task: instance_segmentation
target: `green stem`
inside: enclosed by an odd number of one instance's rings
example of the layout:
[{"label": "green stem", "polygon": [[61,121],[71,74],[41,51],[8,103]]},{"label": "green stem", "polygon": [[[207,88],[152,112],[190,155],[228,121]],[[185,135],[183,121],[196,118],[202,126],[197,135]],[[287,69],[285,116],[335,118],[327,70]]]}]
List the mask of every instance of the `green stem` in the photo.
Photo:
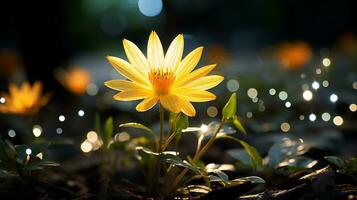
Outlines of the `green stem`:
[{"label": "green stem", "polygon": [[171,134],[170,135],[167,139],[163,145],[162,150],[163,152],[171,142],[179,132],[177,131],[176,131]]},{"label": "green stem", "polygon": [[158,153],[161,153],[162,152],[162,148],[163,132],[164,116],[164,109],[162,105],[161,104],[160,102],[159,106],[160,122],[160,131],[159,146]]},{"label": "green stem", "polygon": [[[199,160],[206,152],[211,146],[214,142],[216,138],[217,135],[221,129],[226,120],[224,117],[223,117],[217,129],[213,135],[209,140],[203,147],[203,148],[196,153],[193,159],[193,162],[195,162]],[[175,178],[175,179],[171,187],[170,191],[171,191],[176,188],[176,187],[184,176],[188,171],[190,169],[186,168]]]},{"label": "green stem", "polygon": [[[151,189],[150,189],[152,194],[155,194],[156,197],[158,197],[158,185],[160,174],[160,157],[156,157],[156,163],[155,161],[156,166],[153,168],[155,172],[153,173],[156,175],[152,177],[152,182]],[[159,107],[159,111],[160,129],[160,135],[157,147],[157,152],[159,155],[162,153],[163,149],[162,150],[163,135],[164,117],[164,111],[165,111],[163,107],[160,102]]]}]

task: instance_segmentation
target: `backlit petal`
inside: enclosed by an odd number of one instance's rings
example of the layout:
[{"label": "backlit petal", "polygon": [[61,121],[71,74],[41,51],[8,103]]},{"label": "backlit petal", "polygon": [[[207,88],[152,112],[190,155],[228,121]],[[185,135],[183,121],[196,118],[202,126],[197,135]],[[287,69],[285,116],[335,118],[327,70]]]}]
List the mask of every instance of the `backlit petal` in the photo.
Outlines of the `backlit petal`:
[{"label": "backlit petal", "polygon": [[134,68],[133,68],[131,64],[120,58],[109,56],[108,55],[107,59],[116,70],[125,77],[131,80],[140,84],[147,85],[149,85],[149,80],[142,75]]},{"label": "backlit petal", "polygon": [[127,90],[120,92],[116,94],[113,98],[116,100],[125,101],[129,101],[142,99],[147,97],[151,95],[151,93],[145,90]]},{"label": "backlit petal", "polygon": [[164,53],[162,45],[160,40],[158,36],[155,31],[152,31],[149,38],[147,50],[147,54],[149,65],[150,63],[151,68],[156,68],[162,66],[162,65],[164,61]]},{"label": "backlit petal", "polygon": [[212,75],[208,76],[202,77],[193,82],[189,83],[182,87],[174,89],[177,90],[181,90],[185,88],[189,89],[198,90],[207,90],[216,86],[224,80],[224,77],[217,75]]},{"label": "backlit petal", "polygon": [[186,90],[179,94],[176,95],[180,97],[182,97],[181,96],[186,98],[188,101],[195,102],[204,102],[211,101],[217,98],[216,97],[213,93],[207,91],[195,90]]},{"label": "backlit petal", "polygon": [[208,65],[200,68],[187,75],[181,79],[179,80],[177,80],[176,84],[177,86],[181,86],[194,81],[206,75],[215,68],[216,64],[211,64],[213,65]]},{"label": "backlit petal", "polygon": [[174,72],[178,66],[181,60],[183,52],[184,46],[184,39],[182,34],[179,34],[172,42],[169,47],[165,56],[164,63],[164,68],[170,69]]},{"label": "backlit petal", "polygon": [[162,95],[164,96],[160,96],[160,101],[164,108],[172,112],[177,113],[180,111],[179,102],[179,100],[177,96],[173,95]]},{"label": "backlit petal", "polygon": [[182,60],[177,69],[176,72],[177,77],[180,78],[189,73],[196,67],[201,57],[203,49],[203,47],[199,47],[197,48],[191,52]]},{"label": "backlit petal", "polygon": [[148,62],[146,58],[137,46],[132,42],[128,40],[124,39],[123,42],[124,49],[128,58],[128,59],[133,66],[140,72],[145,72],[145,74],[150,70]]},{"label": "backlit petal", "polygon": [[115,90],[122,91],[126,90],[141,89],[145,89],[144,86],[142,86],[134,82],[125,80],[121,80],[117,79],[119,80],[114,80],[106,81],[104,84],[108,87]]},{"label": "backlit petal", "polygon": [[195,108],[193,106],[188,100],[184,98],[180,98],[180,107],[182,112],[186,115],[192,117],[194,117],[196,114]]},{"label": "backlit petal", "polygon": [[146,98],[136,106],[136,110],[140,112],[142,112],[146,111],[150,109],[157,103],[158,99],[158,97],[156,96],[154,97],[148,97]]}]

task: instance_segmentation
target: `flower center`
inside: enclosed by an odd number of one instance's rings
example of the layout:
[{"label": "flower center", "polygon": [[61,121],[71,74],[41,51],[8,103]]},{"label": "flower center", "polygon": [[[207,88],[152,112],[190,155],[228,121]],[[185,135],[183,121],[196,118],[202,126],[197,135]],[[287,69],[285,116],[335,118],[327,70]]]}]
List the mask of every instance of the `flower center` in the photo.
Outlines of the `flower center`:
[{"label": "flower center", "polygon": [[150,72],[149,73],[149,78],[153,88],[157,95],[165,95],[169,93],[172,85],[175,79],[175,77],[174,73],[167,70],[159,69],[157,69]]}]

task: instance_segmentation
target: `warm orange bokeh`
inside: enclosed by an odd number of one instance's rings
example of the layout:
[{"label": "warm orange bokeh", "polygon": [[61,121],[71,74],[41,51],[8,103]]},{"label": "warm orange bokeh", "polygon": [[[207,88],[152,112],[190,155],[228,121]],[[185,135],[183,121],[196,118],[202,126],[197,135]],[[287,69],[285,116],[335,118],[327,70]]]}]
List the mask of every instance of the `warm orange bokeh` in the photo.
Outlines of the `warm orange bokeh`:
[{"label": "warm orange bokeh", "polygon": [[0,112],[4,113],[24,115],[35,114],[39,111],[40,108],[47,104],[51,94],[42,95],[43,85],[40,81],[36,81],[32,86],[27,81],[23,83],[18,87],[14,84],[11,83],[9,86],[9,94],[4,93],[4,94],[0,95],[5,98],[5,103],[0,104]]},{"label": "warm orange bokeh", "polygon": [[221,67],[228,63],[229,57],[229,55],[225,48],[221,45],[219,44],[214,44],[216,45],[212,45],[207,48],[207,58],[208,62],[213,63],[219,63]]},{"label": "warm orange bokeh", "polygon": [[71,92],[76,95],[80,95],[84,94],[88,85],[91,81],[91,76],[89,72],[85,69],[77,67],[74,67],[66,71],[62,69],[55,71],[55,75],[59,82],[67,89]]},{"label": "warm orange bokeh", "polygon": [[305,64],[311,60],[313,54],[310,46],[305,42],[296,42],[292,43],[285,43],[280,46],[277,51],[277,56],[280,62],[284,68],[292,69],[296,69],[300,68],[305,65]]},{"label": "warm orange bokeh", "polygon": [[341,35],[338,41],[338,46],[343,52],[344,53],[350,56],[356,56],[357,54],[357,35],[352,33],[345,33]]}]

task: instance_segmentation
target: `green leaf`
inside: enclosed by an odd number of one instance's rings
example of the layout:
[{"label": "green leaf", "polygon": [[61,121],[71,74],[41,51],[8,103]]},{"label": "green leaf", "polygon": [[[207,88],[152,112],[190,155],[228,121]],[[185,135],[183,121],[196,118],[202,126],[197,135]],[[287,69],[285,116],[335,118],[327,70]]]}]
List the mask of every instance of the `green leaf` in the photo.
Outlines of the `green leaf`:
[{"label": "green leaf", "polygon": [[224,107],[222,111],[222,114],[225,119],[230,119],[236,114],[237,106],[237,98],[236,93],[233,93],[228,101]]},{"label": "green leaf", "polygon": [[229,178],[227,174],[220,170],[214,170],[213,173],[217,174],[220,178],[226,182],[230,181],[229,180]]},{"label": "green leaf", "polygon": [[212,191],[212,189],[211,188],[204,185],[189,185],[185,188],[188,190],[190,194],[195,193],[207,194],[208,193]]},{"label": "green leaf", "polygon": [[241,133],[246,134],[247,134],[246,130],[245,129],[241,123],[236,115],[234,115],[233,118],[233,123],[234,125]]},{"label": "green leaf", "polygon": [[279,166],[279,167],[283,167],[285,169],[296,171],[304,170],[307,169],[311,168],[316,165],[318,161],[304,156],[298,156],[290,158],[285,161],[280,163]]},{"label": "green leaf", "polygon": [[170,164],[174,164],[173,165],[182,167],[187,168],[194,172],[199,174],[199,169],[198,169],[189,163],[188,161],[184,160],[183,160],[178,156],[170,155],[172,156],[169,156],[164,159],[165,161],[166,162]]},{"label": "green leaf", "polygon": [[155,141],[157,140],[157,136],[156,135],[152,130],[152,129],[149,128],[144,125],[143,125],[139,123],[133,122],[129,122],[131,123],[120,124],[119,127],[130,128],[135,128],[144,130],[150,134],[154,140]]},{"label": "green leaf", "polygon": [[45,167],[56,167],[61,165],[59,164],[51,161],[47,161],[41,160],[43,161],[34,162],[30,164],[27,168],[27,169],[31,171],[36,170],[41,170]]},{"label": "green leaf", "polygon": [[212,175],[210,175],[208,176],[211,182],[225,182],[223,179],[218,176]]},{"label": "green leaf", "polygon": [[95,127],[94,127],[96,132],[99,133],[101,132],[101,128],[100,117],[98,113],[96,113],[95,116]]},{"label": "green leaf", "polygon": [[113,135],[113,118],[111,117],[109,117],[106,121],[104,125],[104,129],[102,133],[103,146],[106,147],[108,147],[109,142],[111,139]]},{"label": "green leaf", "polygon": [[172,127],[173,125],[173,124],[177,117],[179,113],[177,113],[169,112],[169,122]]},{"label": "green leaf", "polygon": [[140,146],[135,148],[137,149],[136,150],[139,152],[143,152],[143,153],[155,156],[159,156],[159,153],[154,152],[147,148]]},{"label": "green leaf", "polygon": [[181,130],[186,129],[189,125],[188,116],[182,113],[179,113],[175,119],[173,123],[174,127],[174,130]]},{"label": "green leaf", "polygon": [[15,172],[9,171],[2,169],[0,169],[0,179],[5,179],[17,177],[19,175]]},{"label": "green leaf", "polygon": [[221,138],[225,138],[233,140],[240,143],[247,152],[250,157],[252,161],[252,165],[253,169],[262,168],[263,166],[262,158],[261,157],[257,150],[255,148],[244,141],[234,137],[227,135],[220,135],[216,137],[218,138],[217,139]]},{"label": "green leaf", "polygon": [[342,168],[345,164],[345,162],[340,158],[336,156],[328,156],[324,157],[327,161],[335,165],[340,168]]},{"label": "green leaf", "polygon": [[236,184],[238,183],[239,184],[246,182],[249,182],[257,184],[265,184],[266,182],[265,180],[257,176],[247,176],[249,177],[244,177],[232,180],[231,179],[231,183]]},{"label": "green leaf", "polygon": [[305,152],[306,148],[303,143],[299,140],[286,137],[285,137],[280,140],[274,143],[274,145],[270,147],[268,151],[268,155],[269,161],[268,165],[271,167],[276,167],[282,162],[291,157],[295,157],[295,156],[303,154]]}]

